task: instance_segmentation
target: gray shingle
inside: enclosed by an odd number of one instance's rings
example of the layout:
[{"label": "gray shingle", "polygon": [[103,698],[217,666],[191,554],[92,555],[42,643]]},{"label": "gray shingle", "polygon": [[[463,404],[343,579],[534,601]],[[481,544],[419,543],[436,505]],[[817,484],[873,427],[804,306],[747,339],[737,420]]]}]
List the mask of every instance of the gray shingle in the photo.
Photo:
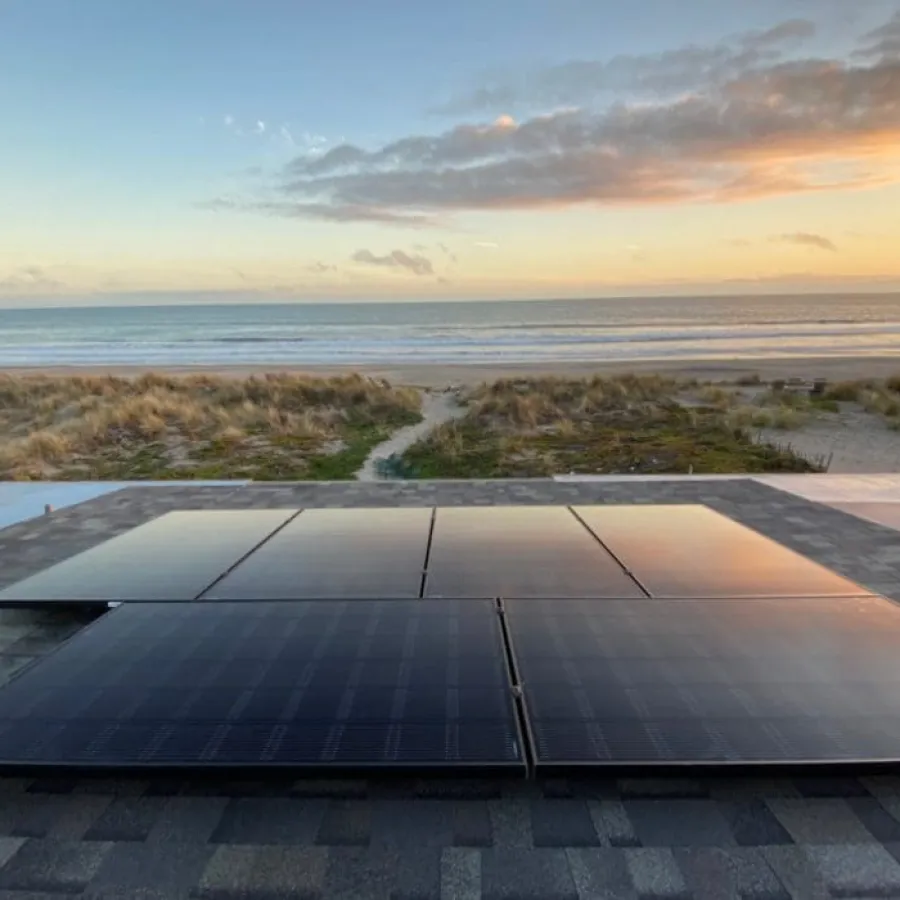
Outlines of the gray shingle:
[{"label": "gray shingle", "polygon": [[871,796],[869,792],[858,779],[850,777],[840,777],[804,776],[793,779],[801,796],[812,798],[838,798]]},{"label": "gray shingle", "polygon": [[766,777],[763,771],[751,778],[717,778],[711,779],[710,793],[714,799],[730,802],[742,802],[764,798],[800,798],[800,793],[793,779]]},{"label": "gray shingle", "polygon": [[719,801],[718,807],[729,826],[736,842],[740,846],[756,846],[776,844],[792,844],[793,839],[762,799],[754,798],[741,801]]},{"label": "gray shingle", "polygon": [[439,849],[453,845],[453,803],[441,800],[379,800],[374,803],[372,821],[372,846],[401,850],[426,846]]},{"label": "gray shingle", "polygon": [[770,846],[761,848],[760,852],[771,867],[793,900],[831,900],[831,896],[823,876],[814,863],[799,846]]},{"label": "gray shingle", "polygon": [[444,848],[441,857],[440,884],[440,900],[481,900],[482,893],[481,884],[481,855],[479,851],[462,847]]},{"label": "gray shingle", "polygon": [[104,842],[66,842],[32,839],[27,841],[0,871],[0,889],[28,891],[43,891],[65,893],[78,893],[84,889],[99,869],[111,845]]},{"label": "gray shingle", "polygon": [[[85,837],[90,840],[117,841],[141,841],[145,840],[163,809],[166,801],[161,797],[123,796],[114,798],[108,806],[87,831]],[[93,799],[104,799],[102,796]]]},{"label": "gray shingle", "polygon": [[868,831],[880,842],[900,842],[900,824],[885,808],[878,800],[871,796],[851,797],[846,800],[848,806]]},{"label": "gray shingle", "polygon": [[746,848],[678,848],[674,854],[695,900],[718,900],[722,898],[739,897],[743,900],[791,900],[790,895],[758,849]]},{"label": "gray shingle", "polygon": [[197,885],[215,848],[207,845],[185,843],[179,844],[146,844],[130,842],[121,842],[111,847],[95,876],[90,882],[89,893],[94,894],[110,894],[116,892],[126,896],[129,891],[133,897],[139,897],[143,889],[151,888],[163,895],[186,894]]},{"label": "gray shingle", "polygon": [[803,849],[813,862],[834,897],[860,896],[869,897],[881,897],[900,894],[900,864],[882,846],[875,844],[811,846]]},{"label": "gray shingle", "polygon": [[874,837],[864,826],[845,801],[838,799],[810,799],[804,800],[774,799],[768,801],[768,806],[798,844],[854,844],[874,841]]},{"label": "gray shingle", "polygon": [[375,848],[334,847],[327,850],[327,868],[323,896],[331,900],[361,900],[365,898],[436,898],[441,894],[442,852],[436,848],[426,847],[397,849],[391,848]]},{"label": "gray shingle", "polygon": [[584,900],[637,900],[637,896],[623,852],[613,848],[593,848],[589,849],[571,849],[566,852],[578,897]]},{"label": "gray shingle", "polygon": [[316,844],[328,846],[368,846],[371,840],[371,825],[372,815],[371,802],[367,800],[330,800],[315,839]]},{"label": "gray shingle", "polygon": [[277,846],[242,846],[222,846],[217,848],[202,875],[195,893],[199,897],[215,900],[305,900],[318,900],[322,897],[327,861],[326,848]]},{"label": "gray shingle", "polygon": [[633,824],[630,819],[623,804],[615,800],[605,800],[595,801],[591,800],[588,804],[593,824],[602,844],[614,847],[633,847],[640,846],[640,841],[635,832]]},{"label": "gray shingle", "polygon": [[25,838],[9,837],[0,837],[0,870],[14,856],[25,842]]},{"label": "gray shingle", "polygon": [[575,799],[545,800],[535,800],[531,805],[531,823],[534,847],[597,847],[602,844],[594,825],[586,801]]},{"label": "gray shingle", "polygon": [[730,846],[736,843],[728,823],[713,800],[632,800],[623,803],[643,847],[708,846]]},{"label": "gray shingle", "polygon": [[688,900],[689,892],[682,873],[671,850],[667,848],[636,848],[623,850],[627,867],[635,890],[640,900]]},{"label": "gray shingle", "polygon": [[148,843],[162,842],[167,843],[187,842],[196,843],[205,843],[210,840],[221,819],[229,801],[223,797],[176,797],[167,797],[165,803],[148,834],[146,839]]},{"label": "gray shingle", "polygon": [[25,793],[16,795],[0,803],[0,832],[21,837],[47,837],[59,840],[81,840],[112,800],[108,797],[86,797],[67,794],[31,794]]},{"label": "gray shingle", "polygon": [[577,900],[577,894],[565,850],[554,849],[512,850],[496,848],[482,851],[482,895],[485,900]]},{"label": "gray shingle", "polygon": [[318,799],[282,798],[248,799],[231,799],[210,839],[213,843],[238,844],[312,844],[319,829],[325,812],[327,801]]},{"label": "gray shingle", "polygon": [[479,800],[462,800],[453,804],[453,843],[455,847],[476,847],[481,848],[493,846],[494,842],[491,820],[487,803]]},{"label": "gray shingle", "polygon": [[533,838],[531,829],[530,806],[524,799],[516,798],[503,798],[505,799],[488,801],[490,818],[495,847],[512,850],[517,849],[530,849],[533,845]]}]

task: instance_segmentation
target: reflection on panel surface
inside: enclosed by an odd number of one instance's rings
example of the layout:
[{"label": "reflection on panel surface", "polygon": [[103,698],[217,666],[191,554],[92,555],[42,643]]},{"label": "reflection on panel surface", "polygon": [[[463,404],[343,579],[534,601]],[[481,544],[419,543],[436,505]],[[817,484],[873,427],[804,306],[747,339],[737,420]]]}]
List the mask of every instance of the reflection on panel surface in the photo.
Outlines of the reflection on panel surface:
[{"label": "reflection on panel surface", "polygon": [[181,511],[168,513],[8,587],[0,593],[0,604],[51,602],[78,603],[151,600],[156,601],[183,601],[193,599],[255,547],[297,513],[296,509],[248,511]]},{"label": "reflection on panel surface", "polygon": [[863,503],[833,503],[829,505],[858,517],[895,530],[900,531],[900,502],[875,502]]},{"label": "reflection on panel surface", "polygon": [[426,597],[622,597],[642,597],[642,591],[566,507],[511,507],[439,508],[436,512],[425,590]]},{"label": "reflection on panel surface", "polygon": [[900,760],[900,609],[881,598],[775,599],[746,600],[544,601],[505,601],[506,616],[535,744],[538,768],[585,764],[815,762]]},{"label": "reflection on panel surface", "polygon": [[654,597],[804,597],[865,595],[871,592],[731,519],[703,506],[578,506],[573,510]]},{"label": "reflection on panel surface", "polygon": [[430,604],[402,601],[364,601],[123,605],[0,690],[0,763],[114,767],[131,765],[357,767],[523,766],[496,611],[489,602]]},{"label": "reflection on panel surface", "polygon": [[250,600],[357,598],[410,598],[419,597],[433,511],[429,508],[386,508],[382,509],[307,509],[204,596],[203,600]]}]

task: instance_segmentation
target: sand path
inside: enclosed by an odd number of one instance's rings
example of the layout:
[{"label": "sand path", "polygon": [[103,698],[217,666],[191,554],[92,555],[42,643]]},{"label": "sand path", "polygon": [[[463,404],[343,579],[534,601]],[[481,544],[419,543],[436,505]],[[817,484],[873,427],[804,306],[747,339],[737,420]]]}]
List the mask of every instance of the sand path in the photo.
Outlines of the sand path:
[{"label": "sand path", "polygon": [[357,480],[370,482],[389,479],[382,472],[381,464],[391,456],[402,454],[407,448],[426,435],[430,430],[447,421],[461,417],[466,411],[457,402],[455,393],[451,391],[433,392],[423,392],[422,401],[422,412],[423,418],[419,423],[399,429],[392,437],[373,448],[362,467],[356,474]]}]

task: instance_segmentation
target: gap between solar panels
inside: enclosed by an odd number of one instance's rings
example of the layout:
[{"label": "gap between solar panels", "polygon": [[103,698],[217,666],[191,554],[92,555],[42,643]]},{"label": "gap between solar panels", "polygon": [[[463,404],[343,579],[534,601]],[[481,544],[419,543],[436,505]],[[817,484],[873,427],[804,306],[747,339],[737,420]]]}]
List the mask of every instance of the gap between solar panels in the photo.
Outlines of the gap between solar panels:
[{"label": "gap between solar panels", "polygon": [[301,513],[298,509],[276,510],[177,511],[165,514],[30,576],[0,591],[0,607],[58,607],[84,605],[106,606],[112,603],[141,601],[180,602],[193,600],[248,558]]}]

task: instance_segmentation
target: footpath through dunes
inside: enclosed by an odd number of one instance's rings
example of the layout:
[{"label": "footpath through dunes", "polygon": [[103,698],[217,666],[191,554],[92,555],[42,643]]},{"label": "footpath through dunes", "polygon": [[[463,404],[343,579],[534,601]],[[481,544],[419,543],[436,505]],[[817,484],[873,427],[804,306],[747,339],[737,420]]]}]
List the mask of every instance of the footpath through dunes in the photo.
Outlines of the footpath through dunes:
[{"label": "footpath through dunes", "polygon": [[374,447],[363,465],[356,474],[357,480],[364,481],[386,480],[396,476],[391,471],[391,463],[393,459],[399,459],[409,447],[422,440],[434,429],[465,415],[466,409],[458,404],[456,393],[449,389],[440,392],[428,391],[422,394],[422,421],[399,429],[388,439]]}]

